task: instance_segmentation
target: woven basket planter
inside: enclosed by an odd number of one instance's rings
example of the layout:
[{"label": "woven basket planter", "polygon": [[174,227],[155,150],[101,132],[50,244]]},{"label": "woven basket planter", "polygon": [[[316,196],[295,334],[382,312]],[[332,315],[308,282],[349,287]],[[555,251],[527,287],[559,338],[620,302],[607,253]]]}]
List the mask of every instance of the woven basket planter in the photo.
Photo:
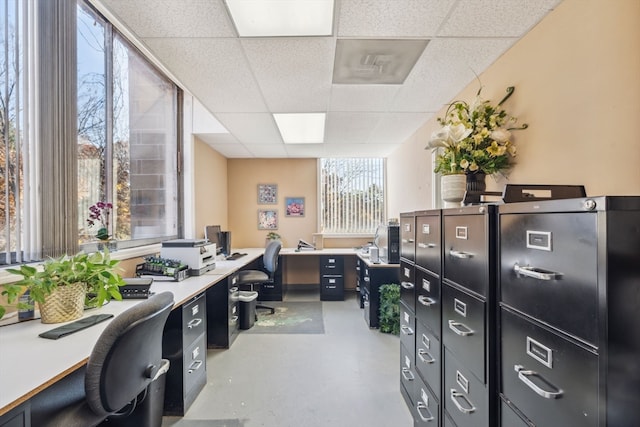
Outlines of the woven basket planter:
[{"label": "woven basket planter", "polygon": [[44,303],[38,303],[39,307],[42,323],[58,323],[70,321],[80,318],[83,315],[86,290],[85,283],[80,282],[71,285],[61,286],[57,287],[51,294],[47,295]]}]

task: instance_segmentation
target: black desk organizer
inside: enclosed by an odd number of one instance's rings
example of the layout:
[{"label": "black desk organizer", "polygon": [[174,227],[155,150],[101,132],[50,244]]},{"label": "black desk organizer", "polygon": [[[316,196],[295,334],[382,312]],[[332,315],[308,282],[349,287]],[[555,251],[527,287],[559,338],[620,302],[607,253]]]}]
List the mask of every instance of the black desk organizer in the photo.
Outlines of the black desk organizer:
[{"label": "black desk organizer", "polygon": [[166,259],[158,257],[146,257],[144,263],[136,265],[136,277],[147,276],[154,276],[158,280],[180,281],[186,279],[189,275],[189,267],[183,264],[179,261]]},{"label": "black desk organizer", "polygon": [[493,197],[500,196],[503,203],[508,203],[530,201],[540,201],[562,199],[579,198],[586,197],[586,192],[583,185],[541,185],[537,184],[531,185],[524,185],[506,184],[502,192],[490,191],[466,191],[463,201],[463,206],[486,203],[486,196]]}]

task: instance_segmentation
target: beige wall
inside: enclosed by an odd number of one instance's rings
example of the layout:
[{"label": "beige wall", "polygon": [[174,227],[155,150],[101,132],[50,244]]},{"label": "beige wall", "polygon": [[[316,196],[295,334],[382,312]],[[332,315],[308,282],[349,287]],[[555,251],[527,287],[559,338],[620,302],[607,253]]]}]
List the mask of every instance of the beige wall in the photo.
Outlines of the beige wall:
[{"label": "beige wall", "polygon": [[[529,129],[517,133],[514,140],[518,149],[517,164],[509,175],[508,183],[525,184],[584,184],[588,195],[609,195],[640,194],[640,140],[635,124],[640,116],[640,0],[565,0],[537,26],[480,76],[484,97],[498,102],[506,87],[512,85],[516,87],[515,93],[504,105],[508,112],[530,125]],[[389,215],[396,216],[402,211],[430,208],[431,163],[430,152],[423,149],[432,131],[438,127],[434,117],[388,159],[390,200]],[[479,85],[475,81],[453,98],[471,100]],[[488,190],[501,190],[506,181],[487,178]]]},{"label": "beige wall", "polygon": [[204,238],[204,226],[209,225],[220,225],[224,231],[229,229],[227,202],[228,195],[227,174],[227,159],[196,137],[194,145],[194,196],[196,213],[195,217],[196,231],[196,238]]},{"label": "beige wall", "polygon": [[[229,228],[232,232],[232,242],[234,247],[263,247],[268,230],[258,230],[258,209],[273,209],[278,211],[278,229],[274,231],[281,235],[284,245],[290,247],[296,246],[299,238],[311,242],[313,234],[317,230],[317,160],[313,159],[228,159],[228,208]],[[276,205],[258,205],[257,188],[259,184],[274,184],[278,185],[277,201]],[[285,197],[305,197],[305,217],[285,217]]]}]

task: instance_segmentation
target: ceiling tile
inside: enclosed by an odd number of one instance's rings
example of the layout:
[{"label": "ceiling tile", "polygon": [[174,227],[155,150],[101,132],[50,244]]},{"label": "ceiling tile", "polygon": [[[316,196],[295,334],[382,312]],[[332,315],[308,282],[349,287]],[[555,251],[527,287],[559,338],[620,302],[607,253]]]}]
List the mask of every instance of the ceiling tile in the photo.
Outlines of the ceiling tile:
[{"label": "ceiling tile", "polygon": [[357,144],[366,143],[373,130],[382,119],[385,114],[379,113],[350,112],[346,113],[332,112],[328,114],[327,119],[325,139],[325,143],[330,144],[339,144],[352,143]]},{"label": "ceiling tile", "polygon": [[339,37],[430,37],[436,35],[438,28],[456,0],[341,0],[337,33]]},{"label": "ceiling tile", "polygon": [[442,37],[452,36],[457,37],[461,36],[468,37],[520,37],[527,33],[536,23],[558,4],[562,0],[466,0],[458,3],[447,21],[441,29],[438,35]]},{"label": "ceiling tile", "polygon": [[267,105],[274,112],[321,112],[326,111],[328,97],[330,93],[333,59],[335,47],[335,39],[328,37],[307,37],[303,38],[259,39],[243,39],[241,42]]},{"label": "ceiling tile", "polygon": [[279,144],[245,144],[245,148],[255,157],[262,158],[283,158],[287,157],[287,152],[284,145],[281,143]]},{"label": "ceiling tile", "polygon": [[230,158],[253,158],[254,156],[251,152],[246,149],[243,145],[237,144],[209,144],[211,147],[225,157]]},{"label": "ceiling tile", "polygon": [[216,117],[229,131],[235,135],[238,140],[244,144],[275,144],[277,143],[282,144],[282,139],[271,114],[269,113],[217,113]]},{"label": "ceiling tile", "polygon": [[329,109],[332,111],[388,111],[396,94],[400,90],[400,85],[333,85],[331,91]]},{"label": "ceiling tile", "polygon": [[243,54],[237,39],[190,39],[155,38],[144,40],[152,51],[201,102],[210,112],[263,112],[267,111],[256,82]]},{"label": "ceiling tile", "polygon": [[125,25],[136,32],[139,37],[235,37],[236,33],[229,18],[222,0],[102,0],[110,11],[119,16]]},{"label": "ceiling tile", "polygon": [[207,133],[197,133],[196,136],[203,141],[210,145],[225,144],[233,144],[240,145],[239,141],[231,134],[225,134],[213,133],[215,134]]},{"label": "ceiling tile", "polygon": [[369,143],[380,144],[400,144],[410,138],[416,130],[426,122],[428,116],[423,113],[391,113],[384,116],[372,133],[369,139]]}]

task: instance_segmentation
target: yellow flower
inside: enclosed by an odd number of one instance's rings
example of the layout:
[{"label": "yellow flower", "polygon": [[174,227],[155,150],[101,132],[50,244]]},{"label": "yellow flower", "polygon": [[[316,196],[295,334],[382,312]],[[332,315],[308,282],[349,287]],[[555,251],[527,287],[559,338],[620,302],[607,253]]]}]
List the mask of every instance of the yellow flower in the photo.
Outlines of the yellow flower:
[{"label": "yellow flower", "polygon": [[469,170],[472,171],[477,171],[479,168],[479,166],[474,162],[469,166]]},{"label": "yellow flower", "polygon": [[491,145],[492,146],[487,147],[486,151],[492,156],[494,157],[499,156],[505,154],[506,150],[506,147],[498,145],[497,141],[493,141]]},{"label": "yellow flower", "polygon": [[464,168],[462,169],[467,169],[469,167],[469,163],[468,160],[464,159],[460,161],[460,167]]}]

